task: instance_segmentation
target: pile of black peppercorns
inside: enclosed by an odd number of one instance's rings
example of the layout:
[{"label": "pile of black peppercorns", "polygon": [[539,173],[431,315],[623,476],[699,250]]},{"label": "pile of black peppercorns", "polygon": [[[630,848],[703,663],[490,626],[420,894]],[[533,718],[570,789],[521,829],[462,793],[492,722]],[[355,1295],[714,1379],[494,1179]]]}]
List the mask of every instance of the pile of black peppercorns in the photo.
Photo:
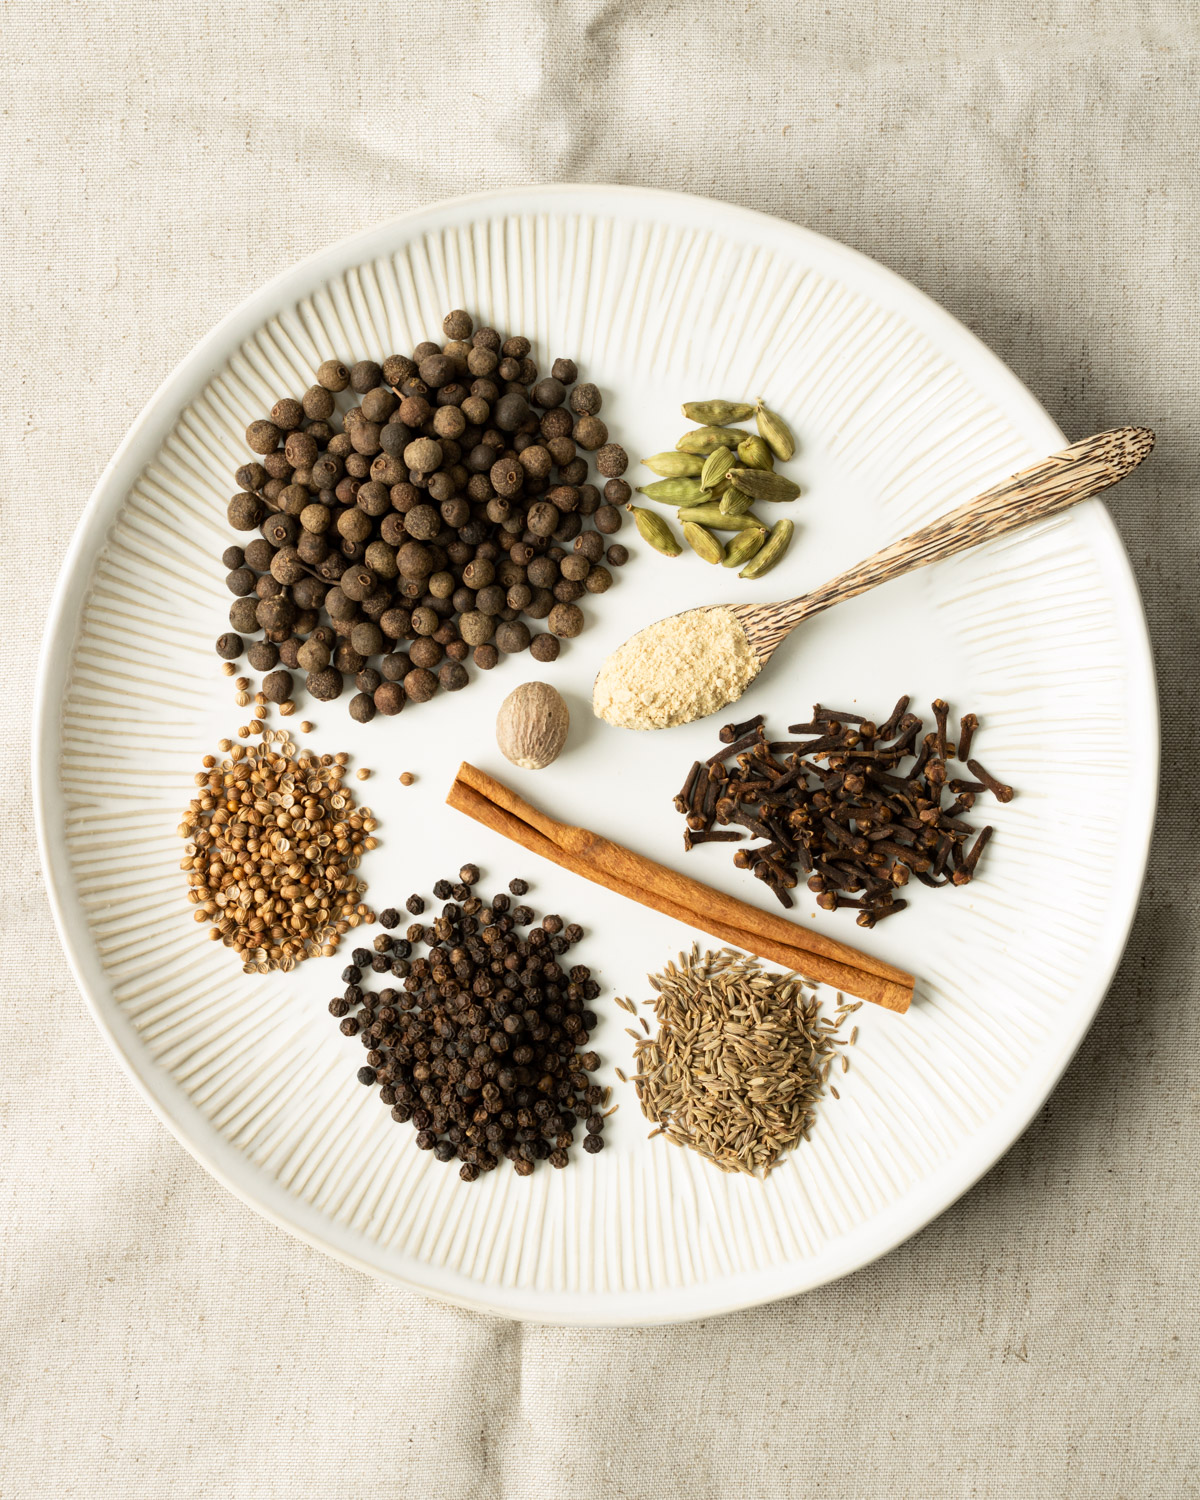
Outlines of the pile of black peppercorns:
[{"label": "pile of black peppercorns", "polygon": [[[348,988],[328,1004],[346,1036],[357,1036],[370,1051],[357,1077],[365,1085],[380,1084],[380,1097],[397,1121],[417,1128],[416,1144],[442,1161],[460,1160],[460,1177],[470,1182],[508,1158],[519,1176],[529,1176],[538,1160],[564,1168],[580,1117],[585,1121],[584,1149],[592,1154],[603,1148],[603,1089],[587,1077],[600,1065],[595,1052],[582,1052],[598,1019],[587,1006],[600,992],[586,965],[564,970],[558,960],[583,936],[582,929],[551,914],[524,936],[517,931],[533,922],[534,913],[502,892],[487,905],[473,892],[479,869],[467,864],[456,883],[438,881],[433,892],[446,903],[432,925],[412,924],[403,940],[386,933],[375,939],[374,952],[358,948],[343,976]],[[360,983],[366,969],[402,980],[401,987],[368,994]],[[386,929],[399,926],[401,913],[390,908],[379,915]],[[424,913],[425,901],[414,894],[405,905],[413,917]],[[508,890],[519,898],[529,889],[525,881],[513,879]],[[418,944],[428,945],[428,957],[411,957]]]},{"label": "pile of black peppercorns", "polygon": [[[245,439],[259,458],[236,471],[241,490],[228,503],[228,520],[236,530],[261,534],[223,554],[234,603],[216,651],[227,661],[246,653],[271,702],[290,699],[298,669],[314,699],[336,699],[351,675],[357,684],[350,714],[362,722],[467,685],[466,658],[486,671],[501,655],[528,649],[539,662],[557,658],[560,639],[579,635],[585,620],[576,600],[607,591],[628,551],[604,538],[619,530],[630,487],[622,477],[628,458],[600,420],[601,394],[593,384],[578,384],[575,362],[557,359],[549,376],[540,377],[527,339],[473,326],[470,314],[456,309],[444,319],[445,345],[423,342],[411,354],[346,366],[328,359],[302,399],[280,399],[268,419],[250,423]],[[360,400],[336,424],[335,395],[349,388]],[[605,493],[589,482],[587,453],[593,453]],[[548,632],[534,635],[521,617],[547,621]],[[263,632],[247,649],[243,636]]]}]

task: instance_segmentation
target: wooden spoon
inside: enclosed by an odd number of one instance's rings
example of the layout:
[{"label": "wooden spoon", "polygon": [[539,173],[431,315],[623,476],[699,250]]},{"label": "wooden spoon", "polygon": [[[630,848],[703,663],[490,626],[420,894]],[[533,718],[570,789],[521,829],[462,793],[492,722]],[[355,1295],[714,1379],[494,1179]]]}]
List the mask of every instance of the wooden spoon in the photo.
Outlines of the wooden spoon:
[{"label": "wooden spoon", "polygon": [[[718,710],[735,701],[764,668],[777,648],[796,626],[833,605],[910,572],[1057,513],[1116,484],[1145,459],[1154,446],[1154,433],[1147,428],[1121,427],[1077,442],[1007,479],[805,595],[775,603],[708,606],[731,617],[749,647],[750,659],[740,674],[734,672],[724,698],[714,703],[711,682],[694,682],[695,701],[664,707],[654,654],[629,649],[651,631],[661,639],[671,620],[685,619],[692,611],[650,625],[609,657],[598,675],[594,706],[598,715],[628,727],[653,728],[685,723]],[[615,674],[608,670],[613,663],[632,688],[631,700],[614,710],[605,696]],[[643,662],[641,678],[637,675],[638,660]]]}]

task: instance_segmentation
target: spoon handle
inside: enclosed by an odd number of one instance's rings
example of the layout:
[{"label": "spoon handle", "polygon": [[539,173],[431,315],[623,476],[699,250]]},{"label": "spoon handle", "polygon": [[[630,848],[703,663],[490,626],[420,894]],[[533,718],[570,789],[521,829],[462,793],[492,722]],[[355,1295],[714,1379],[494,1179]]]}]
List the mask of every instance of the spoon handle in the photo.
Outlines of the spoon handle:
[{"label": "spoon handle", "polygon": [[762,606],[754,635],[766,638],[767,615],[771,616],[770,638],[755,644],[762,661],[794,626],[842,600],[851,598],[890,580],[1057,513],[1115,484],[1145,459],[1154,445],[1154,433],[1147,428],[1121,427],[1081,440],[1007,479],[926,526],[887,547],[808,594],[773,606]]}]

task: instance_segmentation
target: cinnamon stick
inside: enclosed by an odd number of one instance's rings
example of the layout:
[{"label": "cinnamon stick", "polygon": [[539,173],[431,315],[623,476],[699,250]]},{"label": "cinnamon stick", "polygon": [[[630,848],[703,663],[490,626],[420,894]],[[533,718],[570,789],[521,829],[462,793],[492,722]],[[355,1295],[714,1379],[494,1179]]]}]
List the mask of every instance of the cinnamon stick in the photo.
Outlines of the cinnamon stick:
[{"label": "cinnamon stick", "polygon": [[596,883],[771,962],[897,1012],[907,1011],[913,995],[913,976],[849,946],[729,896],[580,827],[559,823],[520,798],[508,787],[464,761],[446,798],[449,805],[533,852]]}]

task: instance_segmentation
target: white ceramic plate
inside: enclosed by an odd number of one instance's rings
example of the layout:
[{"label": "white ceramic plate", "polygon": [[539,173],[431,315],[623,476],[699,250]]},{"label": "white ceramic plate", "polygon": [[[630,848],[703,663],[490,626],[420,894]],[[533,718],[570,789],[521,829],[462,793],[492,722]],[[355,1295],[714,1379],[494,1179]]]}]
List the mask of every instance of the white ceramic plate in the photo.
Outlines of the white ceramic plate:
[{"label": "white ceramic plate", "polygon": [[[39,680],[35,766],[42,857],[62,939],[97,1020],[163,1120],[216,1177],[279,1225],[357,1266],[460,1303],[516,1317],[584,1324],[643,1324],[701,1317],[802,1291],[867,1263],[911,1235],[970,1186],[1027,1126],[1077,1047],[1109,983],[1134,914],[1152,822],[1157,713],[1144,618],[1122,546],[1099,502],[854,601],[804,627],[743,702],[786,726],[819,700],[883,715],[901,692],[981,714],[978,755],[1020,789],[1010,806],[981,808],[997,828],[980,880],[965,890],[916,891],[912,911],[870,933],[802,904],[798,915],[917,972],[917,1002],[903,1018],[864,1008],[852,1066],[813,1135],[766,1183],[727,1176],[647,1134],[631,1090],[615,1080],[633,1048],[613,993],[645,998],[645,979],[695,934],[524,855],[442,805],[460,757],[497,772],[558,817],[573,818],[749,900],[770,899],[717,845],[685,857],[671,798],[693,756],[710,752],[716,721],[649,736],[613,730],[588,716],[589,685],[604,654],[653,617],[720,598],[766,600],[798,593],[1063,443],[1062,434],[1008,370],[945,312],[882,267],[813,233],[720,203],[625,187],[551,187],[487,194],[431,207],[334,246],[271,282],[225,319],[162,385],[116,454],[85,511],[54,600]],[[589,933],[579,952],[605,986],[595,1043],[620,1104],[603,1154],[521,1180],[505,1167],[470,1186],[429,1156],[353,1076],[363,1053],[326,1014],[345,957],[309,962],[290,975],[252,978],[190,918],[175,829],[201,755],[244,720],[211,650],[228,610],[218,555],[232,539],[223,516],[246,425],[283,392],[300,394],[323,357],[381,357],[436,333],[450,306],[534,340],[540,362],[569,353],[605,392],[605,419],[632,455],[673,445],[682,399],[763,394],[800,433],[798,537],[784,566],[754,586],[687,556],[670,563],[622,532],[636,555],[607,596],[586,602],[590,628],[549,668],[511,659],[460,694],[360,727],[337,705],[304,705],[318,749],[349,749],[376,774],[362,789],[380,818],[382,842],[364,867],[378,908],[475,859],[492,889],[523,873],[536,908],[582,921]],[[515,683],[540,675],[566,694],[575,720],[567,754],[544,773],[519,773],[498,758],[491,731],[496,706]]]}]

